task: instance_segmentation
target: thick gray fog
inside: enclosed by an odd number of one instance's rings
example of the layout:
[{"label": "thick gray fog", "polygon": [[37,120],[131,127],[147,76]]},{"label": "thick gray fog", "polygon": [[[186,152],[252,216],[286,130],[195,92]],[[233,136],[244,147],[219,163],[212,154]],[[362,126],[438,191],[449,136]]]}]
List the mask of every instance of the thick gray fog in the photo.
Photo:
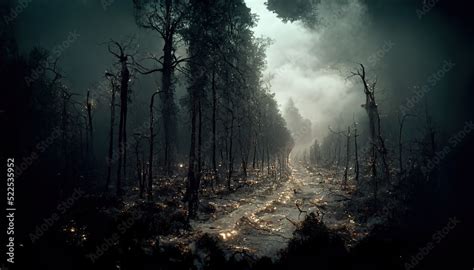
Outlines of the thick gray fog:
[{"label": "thick gray fog", "polygon": [[[329,125],[339,125],[340,119],[351,122],[353,115],[364,114],[363,109],[359,106],[365,101],[361,83],[355,79],[347,79],[351,72],[357,68],[358,62],[366,65],[369,76],[378,78],[378,100],[384,114],[395,116],[405,105],[411,113],[423,115],[426,105],[438,124],[447,130],[459,128],[465,120],[461,117],[468,108],[463,95],[453,95],[453,91],[464,92],[471,73],[467,67],[469,63],[464,53],[472,46],[472,41],[459,33],[465,31],[462,19],[449,16],[449,6],[435,5],[428,9],[423,1],[361,1],[357,0],[337,1],[323,0],[315,6],[319,22],[310,27],[299,21],[284,23],[265,7],[265,0],[248,0],[247,3],[260,18],[259,24],[255,29],[256,34],[270,37],[275,42],[268,50],[268,63],[267,74],[280,105],[285,105],[289,98],[293,99],[301,114],[312,121],[314,136],[321,137],[327,134]],[[415,99],[416,91],[429,84],[429,90]],[[440,76],[431,76],[444,69]]]}]

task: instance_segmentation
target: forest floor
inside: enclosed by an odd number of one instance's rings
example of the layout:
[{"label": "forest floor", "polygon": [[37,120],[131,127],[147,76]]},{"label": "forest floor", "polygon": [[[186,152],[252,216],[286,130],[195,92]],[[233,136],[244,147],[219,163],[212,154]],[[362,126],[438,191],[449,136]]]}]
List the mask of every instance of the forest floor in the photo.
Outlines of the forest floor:
[{"label": "forest floor", "polygon": [[295,163],[290,166],[291,173],[286,181],[264,180],[251,186],[240,188],[233,192],[228,194],[205,196],[201,201],[202,208],[213,210],[206,212],[201,212],[198,218],[191,222],[192,233],[181,236],[160,236],[160,242],[172,245],[189,241],[204,234],[212,235],[220,238],[225,245],[225,251],[229,254],[244,253],[259,257],[276,258],[281,250],[286,247],[299,223],[304,220],[307,215],[313,212],[320,218],[327,227],[336,231],[345,241],[348,249],[368,234],[368,228],[363,224],[357,224],[354,218],[346,210],[346,205],[350,200],[351,187],[343,189],[341,185],[341,179],[334,177],[334,172],[322,169],[318,169],[316,173],[311,172],[301,164]]}]

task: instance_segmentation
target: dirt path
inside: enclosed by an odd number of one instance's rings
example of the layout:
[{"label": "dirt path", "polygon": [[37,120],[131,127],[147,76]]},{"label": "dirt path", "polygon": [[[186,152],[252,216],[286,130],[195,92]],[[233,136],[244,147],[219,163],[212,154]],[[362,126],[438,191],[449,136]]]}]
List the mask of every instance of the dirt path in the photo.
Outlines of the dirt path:
[{"label": "dirt path", "polygon": [[270,184],[251,192],[236,192],[228,196],[212,200],[217,210],[215,216],[205,221],[196,221],[192,223],[193,228],[199,232],[217,235],[228,244],[230,249],[245,250],[259,256],[275,257],[281,249],[285,248],[295,229],[295,223],[303,220],[306,214],[311,212],[324,213],[324,221],[327,226],[334,228],[343,228],[349,232],[355,225],[350,216],[346,215],[343,209],[344,193],[339,189],[340,185],[330,184],[332,178],[330,174],[322,171],[314,175],[307,171],[301,164],[295,164],[291,166],[292,173],[288,181],[278,184]]}]

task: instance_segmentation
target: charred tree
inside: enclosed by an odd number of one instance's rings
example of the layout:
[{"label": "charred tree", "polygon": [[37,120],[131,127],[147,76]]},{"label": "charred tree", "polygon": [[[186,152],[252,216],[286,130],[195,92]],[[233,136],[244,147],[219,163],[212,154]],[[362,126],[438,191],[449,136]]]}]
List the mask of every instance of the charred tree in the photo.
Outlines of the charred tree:
[{"label": "charred tree", "polygon": [[154,93],[153,93],[150,100],[149,111],[149,147],[148,168],[148,172],[147,177],[148,175],[147,197],[148,201],[153,201],[153,168],[154,146],[154,138],[156,134],[155,135],[154,128],[154,109],[153,111],[155,96],[161,93],[158,91]]},{"label": "charred tree", "polygon": [[[119,89],[120,93],[120,115],[119,119],[118,142],[118,155],[117,178],[117,182],[116,193],[119,198],[122,194],[122,166],[125,173],[126,148],[127,136],[126,130],[127,124],[128,101],[129,83],[131,78],[131,74],[129,68],[129,59],[131,56],[125,53],[127,46],[124,46],[118,42],[114,41],[111,41],[108,46],[108,51],[119,60],[120,68],[121,68],[119,81],[120,81]],[[116,47],[115,51],[112,46]]]},{"label": "charred tree", "polygon": [[355,177],[356,183],[359,183],[359,179],[360,171],[359,163],[358,144],[358,133],[357,124],[354,120],[354,144],[355,162]]},{"label": "charred tree", "polygon": [[113,160],[112,161],[113,155],[113,147],[114,137],[115,115],[115,99],[116,87],[117,87],[114,80],[116,79],[115,75],[114,75],[110,73],[106,73],[106,77],[109,77],[110,82],[111,86],[111,93],[110,112],[110,116],[109,139],[108,156],[107,161],[107,174],[105,187],[105,191],[108,191],[109,185],[110,185],[111,175],[112,166]]},{"label": "charred tree", "polygon": [[188,1],[181,1],[165,0],[161,1],[141,0],[135,0],[134,2],[137,13],[137,22],[141,27],[157,32],[164,42],[161,57],[152,56],[149,58],[158,64],[160,68],[148,69],[141,66],[142,74],[150,74],[156,72],[161,72],[161,92],[160,96],[162,108],[161,113],[163,126],[164,144],[163,163],[167,174],[171,174],[171,167],[174,161],[173,151],[175,150],[174,138],[177,133],[176,115],[177,109],[174,98],[173,77],[176,67],[182,62],[188,59],[176,57],[176,45],[180,40],[179,35],[180,31],[185,27],[185,23],[190,10],[188,5]]}]

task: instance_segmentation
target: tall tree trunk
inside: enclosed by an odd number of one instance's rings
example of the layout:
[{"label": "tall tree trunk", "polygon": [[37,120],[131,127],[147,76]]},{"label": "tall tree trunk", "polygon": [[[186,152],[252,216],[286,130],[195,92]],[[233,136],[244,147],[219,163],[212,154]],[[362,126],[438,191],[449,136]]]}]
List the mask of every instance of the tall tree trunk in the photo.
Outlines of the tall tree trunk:
[{"label": "tall tree trunk", "polygon": [[188,176],[188,182],[186,194],[185,198],[188,202],[188,219],[195,217],[197,213],[198,199],[198,191],[199,185],[198,180],[196,176],[195,170],[196,162],[196,151],[195,153],[196,147],[196,116],[197,112],[195,96],[194,96],[192,101],[191,120],[191,137],[189,158],[188,171],[187,178]]},{"label": "tall tree trunk", "polygon": [[110,118],[109,139],[109,147],[108,151],[107,170],[107,175],[105,189],[107,192],[110,184],[111,175],[113,152],[113,140],[114,136],[115,114],[115,86],[112,82],[112,93],[110,109]]},{"label": "tall tree trunk", "polygon": [[154,135],[155,137],[154,128],[154,114],[153,109],[155,96],[161,92],[154,92],[156,93],[152,94],[149,109],[150,116],[149,117],[149,134],[149,145],[148,176],[148,180],[147,197],[148,201],[153,201],[153,166],[154,144]]},{"label": "tall tree trunk", "polygon": [[119,198],[122,194],[122,178],[121,180],[122,173],[122,169],[124,157],[125,147],[125,140],[126,132],[125,134],[126,122],[126,118],[128,98],[128,85],[130,77],[130,73],[128,69],[127,62],[127,57],[121,57],[121,63],[122,67],[121,72],[121,79],[120,96],[121,104],[120,108],[121,114],[120,112],[119,133],[119,155],[117,173],[117,195]]},{"label": "tall tree trunk", "polygon": [[343,186],[345,187],[347,186],[348,176],[349,159],[350,153],[350,143],[351,133],[350,128],[349,126],[347,131],[346,138],[346,159],[344,173]]},{"label": "tall tree trunk", "polygon": [[386,147],[384,138],[382,137],[381,126],[381,121],[380,116],[378,110],[376,110],[377,122],[378,132],[377,130],[377,135],[379,142],[379,152],[381,153],[382,163],[384,171],[385,179],[386,181],[390,181],[390,170],[388,162],[388,158],[387,156],[388,152]]},{"label": "tall tree trunk", "polygon": [[121,177],[122,173],[121,171],[122,167],[123,149],[124,148],[123,141],[123,132],[122,134],[123,126],[123,114],[121,110],[119,123],[118,150],[118,157],[117,176],[116,192],[118,197],[120,197],[122,193],[121,188]]},{"label": "tall tree trunk", "polygon": [[202,171],[202,110],[201,97],[199,97],[198,104],[198,110],[199,116],[198,120],[199,124],[198,137],[197,158],[198,158],[197,163],[197,174],[199,174],[200,175]]},{"label": "tall tree trunk", "polygon": [[172,9],[173,1],[169,0],[165,0],[165,12],[164,16],[165,26],[163,54],[162,79],[161,77],[162,85],[162,90],[163,92],[161,96],[162,106],[162,114],[164,133],[164,166],[167,174],[171,174],[171,165],[173,161],[172,152],[174,148],[173,142],[173,138],[176,134],[175,125],[175,112],[174,95],[172,87],[172,78],[174,69],[173,56],[174,28],[172,20]]},{"label": "tall tree trunk", "polygon": [[88,124],[89,137],[90,143],[90,151],[92,157],[93,155],[93,133],[92,114],[92,103],[90,99],[90,91],[87,91],[86,106],[87,110]]},{"label": "tall tree trunk", "polygon": [[228,163],[228,175],[227,184],[228,190],[231,190],[231,181],[233,170],[233,136],[234,120],[234,116],[232,111],[231,119],[231,123],[229,139],[229,144]]},{"label": "tall tree trunk", "polygon": [[253,169],[255,170],[256,165],[257,151],[257,144],[256,139],[255,139],[253,147],[253,153],[252,168]]},{"label": "tall tree trunk", "polygon": [[359,163],[358,148],[358,144],[357,139],[359,135],[358,134],[357,125],[354,121],[354,139],[355,163],[355,175],[356,183],[359,183],[359,178],[360,170]]},{"label": "tall tree trunk", "polygon": [[140,160],[140,138],[136,139],[135,151],[136,163],[136,178],[138,183],[139,191],[139,195],[141,199],[142,197],[142,189],[143,191],[142,182],[142,178],[143,174],[142,169],[142,164],[143,162],[144,161]]},{"label": "tall tree trunk", "polygon": [[267,174],[270,175],[270,165],[271,167],[270,161],[269,146],[267,142],[266,146],[266,150],[267,164]]},{"label": "tall tree trunk", "polygon": [[217,177],[217,173],[216,154],[216,127],[217,101],[217,97],[215,79],[215,69],[213,69],[212,76],[212,128],[212,162],[214,177]]}]

